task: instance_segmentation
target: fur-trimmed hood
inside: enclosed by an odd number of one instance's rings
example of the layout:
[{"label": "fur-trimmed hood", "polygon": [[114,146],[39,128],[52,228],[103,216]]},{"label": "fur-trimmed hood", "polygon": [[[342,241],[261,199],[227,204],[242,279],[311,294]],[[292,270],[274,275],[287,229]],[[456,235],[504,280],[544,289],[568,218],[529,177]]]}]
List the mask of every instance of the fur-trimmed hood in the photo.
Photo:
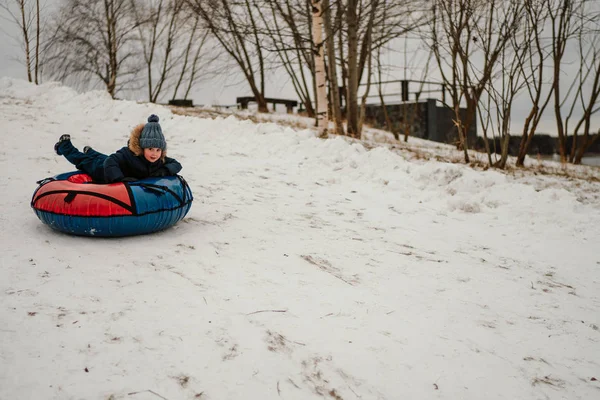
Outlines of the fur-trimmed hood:
[{"label": "fur-trimmed hood", "polygon": [[[137,156],[143,156],[143,150],[140,144],[140,140],[141,134],[145,124],[139,124],[132,129],[128,142],[128,148]],[[167,153],[166,147],[162,152],[161,157],[161,162],[165,162],[166,157]]]}]

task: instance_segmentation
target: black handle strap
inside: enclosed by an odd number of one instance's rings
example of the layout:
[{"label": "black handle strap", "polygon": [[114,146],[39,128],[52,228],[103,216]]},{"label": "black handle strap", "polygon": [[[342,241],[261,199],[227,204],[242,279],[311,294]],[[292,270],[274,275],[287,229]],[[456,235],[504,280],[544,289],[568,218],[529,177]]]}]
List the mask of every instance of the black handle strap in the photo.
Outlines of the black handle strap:
[{"label": "black handle strap", "polygon": [[71,203],[75,198],[77,194],[77,192],[70,192],[64,197],[64,201],[67,203]]},{"label": "black handle strap", "polygon": [[53,177],[49,177],[35,182],[37,183],[35,184],[42,185],[43,185],[52,181],[53,181],[57,180]]}]

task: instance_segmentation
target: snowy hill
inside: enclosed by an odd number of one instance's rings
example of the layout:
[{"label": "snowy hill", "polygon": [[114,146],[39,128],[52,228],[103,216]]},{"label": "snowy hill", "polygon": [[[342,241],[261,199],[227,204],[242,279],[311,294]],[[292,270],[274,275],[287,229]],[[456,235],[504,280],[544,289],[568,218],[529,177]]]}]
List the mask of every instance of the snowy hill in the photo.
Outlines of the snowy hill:
[{"label": "snowy hill", "polygon": [[[320,141],[311,130],[295,130],[272,123],[257,124],[232,117],[216,120],[178,116],[159,106],[112,100],[103,92],[78,93],[56,84],[37,86],[3,77],[0,81],[1,178],[4,206],[0,218],[0,399],[375,399],[592,399],[600,396],[600,207],[596,183],[546,176],[515,177],[495,171],[477,171],[461,164],[409,160],[380,146],[371,150],[340,138]],[[37,219],[28,205],[37,180],[73,169],[66,160],[54,154],[53,145],[61,134],[70,133],[79,149],[88,144],[108,154],[124,145],[131,128],[152,113],[158,114],[169,145],[169,155],[178,159],[196,198],[189,215],[175,227],[153,235],[116,239],[80,238],[54,232]]]}]

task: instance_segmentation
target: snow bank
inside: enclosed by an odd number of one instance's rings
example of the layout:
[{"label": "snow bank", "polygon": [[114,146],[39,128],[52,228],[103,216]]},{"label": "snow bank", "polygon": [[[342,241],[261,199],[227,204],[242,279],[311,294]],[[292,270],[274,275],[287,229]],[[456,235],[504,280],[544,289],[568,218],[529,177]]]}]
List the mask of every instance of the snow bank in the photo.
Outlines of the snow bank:
[{"label": "snow bank", "polygon": [[[54,83],[37,86],[18,80],[0,78],[0,123],[3,128],[0,164],[5,213],[0,214],[0,321],[0,398],[25,399],[285,398],[444,399],[591,399],[600,391],[598,381],[600,282],[597,240],[600,235],[600,207],[589,187],[552,176],[516,178],[494,171],[477,171],[463,165],[407,160],[383,147],[368,150],[360,144],[340,138],[320,140],[311,129],[296,130],[273,123],[254,123],[233,118],[204,119],[174,115],[163,106],[113,100],[100,90],[81,94]],[[116,240],[80,238],[55,233],[37,220],[28,205],[37,180],[72,168],[51,149],[61,134],[70,133],[76,146],[88,145],[109,153],[126,144],[129,130],[152,113],[159,114],[171,155],[184,165],[182,172],[196,197],[188,217],[172,229],[153,235]]]}]

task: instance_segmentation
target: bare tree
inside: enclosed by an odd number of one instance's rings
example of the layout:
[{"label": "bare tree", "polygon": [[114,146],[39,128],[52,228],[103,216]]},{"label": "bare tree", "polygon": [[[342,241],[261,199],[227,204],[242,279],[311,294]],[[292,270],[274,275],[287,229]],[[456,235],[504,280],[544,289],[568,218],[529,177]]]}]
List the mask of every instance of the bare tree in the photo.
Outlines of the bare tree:
[{"label": "bare tree", "polygon": [[[340,43],[347,42],[345,54],[341,45],[339,49],[342,74],[345,83],[346,99],[346,112],[348,135],[355,137],[361,137],[359,118],[358,97],[358,88],[365,74],[378,50],[394,39],[416,29],[426,21],[428,16],[421,7],[427,2],[417,0],[411,1],[404,0],[391,2],[384,1],[348,0],[344,14],[340,13],[340,20],[339,39]],[[365,85],[365,90],[369,87]]]},{"label": "bare tree", "polygon": [[456,2],[446,2],[442,0],[435,0],[433,5],[431,25],[431,44],[444,84],[451,96],[451,104],[447,105],[454,111],[454,121],[458,134],[459,145],[464,151],[465,162],[469,162],[468,150],[465,136],[469,127],[463,123],[460,107],[466,93],[470,90],[467,84],[468,63],[471,52],[470,48],[473,37],[473,24],[479,21],[471,21],[475,17],[474,8],[469,0],[460,0]]},{"label": "bare tree", "polygon": [[315,65],[313,52],[314,44],[312,38],[312,13],[310,1],[304,0],[263,0],[264,7],[258,5],[256,8],[260,15],[264,26],[264,33],[269,42],[267,49],[276,53],[280,65],[285,71],[289,77],[297,95],[306,108],[306,112],[309,117],[316,117],[311,98],[316,95]]},{"label": "bare tree", "polygon": [[174,54],[182,36],[186,21],[189,17],[183,13],[184,0],[158,0],[148,3],[146,7],[136,7],[134,2],[134,10],[138,24],[139,40],[141,45],[146,68],[148,96],[148,101],[157,102],[162,90],[171,76],[181,59]]},{"label": "bare tree", "polygon": [[186,0],[205,23],[213,36],[219,41],[225,52],[229,54],[239,67],[248,83],[258,105],[259,112],[269,112],[265,98],[265,72],[267,60],[263,50],[259,27],[256,18],[256,11],[253,7],[250,0],[241,0],[237,2],[226,0]]},{"label": "bare tree", "polygon": [[[510,45],[504,48],[499,59],[498,70],[499,77],[489,81],[486,89],[488,102],[487,112],[480,112],[480,120],[490,121],[493,133],[495,125],[500,141],[500,159],[492,163],[491,152],[485,128],[484,131],[484,141],[490,165],[502,169],[506,167],[508,157],[513,106],[515,98],[525,87],[523,71],[521,67],[525,62],[525,58],[530,50],[530,33],[525,26],[510,39]],[[495,124],[491,122],[494,118],[495,113]],[[494,139],[494,148],[496,142]]]},{"label": "bare tree", "polygon": [[[431,26],[431,44],[443,81],[451,96],[451,107],[454,113],[454,122],[458,132],[459,146],[463,150],[465,162],[469,162],[467,134],[476,117],[477,105],[481,96],[492,76],[496,63],[504,48],[517,29],[522,13],[522,3],[515,1],[493,0],[461,0],[449,2],[445,0],[434,0],[433,15]],[[464,101],[466,107],[465,116],[461,114],[461,105]]]},{"label": "bare tree", "polygon": [[544,112],[552,96],[553,86],[544,93],[544,87],[546,79],[544,74],[550,54],[542,40],[542,33],[548,17],[548,11],[543,4],[534,0],[528,0],[524,2],[523,39],[527,44],[527,51],[523,61],[519,65],[523,75],[525,85],[532,105],[523,125],[521,139],[517,156],[516,166],[524,166],[524,161],[534,135]]},{"label": "bare tree", "polygon": [[[187,84],[183,99],[187,99],[191,90],[197,79],[202,54],[208,39],[209,30],[199,26],[200,17],[196,14],[193,20],[192,26],[189,30],[189,40],[183,52],[183,61],[181,64],[180,73],[174,88],[172,99],[177,98],[177,94],[184,80],[187,76]],[[217,51],[213,56],[208,58],[203,64],[205,67],[211,64],[219,56]]]},{"label": "bare tree", "polygon": [[4,9],[7,15],[3,18],[19,27],[20,35],[19,40],[23,46],[25,61],[24,60],[28,81],[38,84],[40,77],[40,55],[41,36],[40,13],[40,4],[39,0],[0,0],[0,9]]},{"label": "bare tree", "polygon": [[[573,131],[573,137],[569,159],[572,163],[579,164],[585,152],[600,136],[600,128],[596,134],[591,134],[591,117],[600,110],[598,104],[600,96],[600,10],[584,8],[585,12],[578,15],[578,23],[580,27],[576,38],[577,46],[577,58],[579,62],[579,67],[574,81],[576,88],[568,115],[565,120],[565,131],[568,135],[568,124],[577,105],[581,108],[582,113]],[[583,129],[583,135],[579,141],[579,129]]]},{"label": "bare tree", "polygon": [[[366,27],[361,47],[362,50],[359,55],[360,33],[361,21],[360,17],[364,15],[361,0],[348,0],[345,15],[347,43],[347,102],[346,107],[347,131],[349,136],[357,138],[361,137],[361,126],[358,102],[358,88],[366,61],[372,59],[373,41],[372,33],[379,0],[373,1],[366,13],[367,16]],[[368,93],[368,86],[366,90]]]},{"label": "bare tree", "polygon": [[134,17],[131,0],[67,0],[58,13],[58,17],[54,22],[52,45],[50,49],[51,55],[48,61],[51,73],[55,78],[83,85],[97,77],[105,86],[109,94],[113,97],[122,89],[132,84],[140,67],[135,43],[137,39],[135,34],[138,24]]},{"label": "bare tree", "polygon": [[[598,41],[599,37],[598,32],[599,27],[598,8],[594,9],[594,3],[587,0],[545,0],[545,5],[549,14],[549,18],[553,67],[552,84],[554,104],[554,112],[558,137],[558,149],[562,162],[574,162],[579,163],[584,152],[596,139],[589,136],[589,122],[598,98],[600,85],[598,73],[599,65]],[[581,114],[578,121],[577,119],[570,152],[567,146],[567,138],[569,134],[569,124],[575,113],[576,106],[580,106]],[[565,67],[578,65],[576,72],[565,73]],[[582,141],[578,142],[578,130],[584,127],[584,136]],[[563,91],[563,82],[568,83],[567,91]],[[568,53],[576,55],[573,60],[569,59]],[[567,115],[562,114],[568,108]]]},{"label": "bare tree", "polygon": [[551,40],[553,71],[552,87],[554,96],[554,108],[558,138],[558,146],[561,159],[565,163],[567,160],[566,136],[568,133],[565,129],[563,117],[561,109],[569,94],[570,88],[565,96],[561,96],[561,79],[564,55],[570,40],[576,36],[578,31],[583,26],[575,24],[575,19],[576,15],[583,12],[583,6],[586,0],[544,0],[544,4],[549,14],[549,19],[551,35]]},{"label": "bare tree", "polygon": [[[361,101],[361,105],[358,118],[358,124],[357,137],[362,137],[362,129],[366,113],[366,103],[370,90],[372,74],[373,45],[374,37],[374,27],[376,14],[380,1],[378,0],[373,0],[372,3],[368,21],[366,25],[366,29],[362,43],[363,47],[363,51],[361,51],[361,56],[359,59],[359,71],[358,84],[360,82],[363,71],[360,69],[364,58],[367,64],[367,80]],[[387,10],[383,6],[384,11]]]}]

